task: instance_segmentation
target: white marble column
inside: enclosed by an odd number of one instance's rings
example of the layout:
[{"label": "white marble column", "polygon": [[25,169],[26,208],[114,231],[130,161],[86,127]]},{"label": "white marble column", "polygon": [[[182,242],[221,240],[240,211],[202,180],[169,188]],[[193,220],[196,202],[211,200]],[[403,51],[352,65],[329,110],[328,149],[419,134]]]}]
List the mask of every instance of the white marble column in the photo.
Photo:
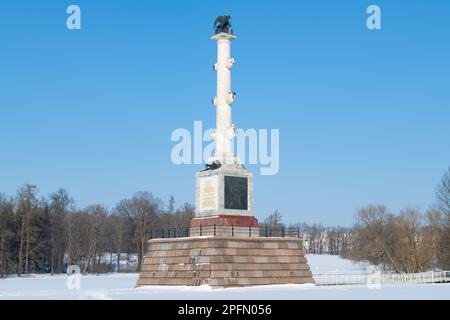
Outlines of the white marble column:
[{"label": "white marble column", "polygon": [[231,41],[237,38],[236,36],[226,33],[220,33],[213,36],[212,39],[216,41],[218,49],[217,63],[213,66],[217,73],[217,94],[214,100],[214,104],[216,107],[216,129],[213,137],[216,143],[216,151],[214,159],[220,161],[222,164],[235,162],[235,158],[232,152],[232,144],[231,142],[235,134],[235,129],[232,123],[232,110],[231,106],[234,101],[235,96],[231,88],[231,70],[234,60],[230,54]]}]

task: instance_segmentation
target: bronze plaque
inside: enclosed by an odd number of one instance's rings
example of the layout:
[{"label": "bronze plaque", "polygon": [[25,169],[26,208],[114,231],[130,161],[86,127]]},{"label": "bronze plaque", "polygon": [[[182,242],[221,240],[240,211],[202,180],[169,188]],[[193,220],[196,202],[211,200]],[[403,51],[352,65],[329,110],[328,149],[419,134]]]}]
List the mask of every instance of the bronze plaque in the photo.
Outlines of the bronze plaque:
[{"label": "bronze plaque", "polygon": [[244,177],[225,176],[225,209],[248,210],[248,179]]}]

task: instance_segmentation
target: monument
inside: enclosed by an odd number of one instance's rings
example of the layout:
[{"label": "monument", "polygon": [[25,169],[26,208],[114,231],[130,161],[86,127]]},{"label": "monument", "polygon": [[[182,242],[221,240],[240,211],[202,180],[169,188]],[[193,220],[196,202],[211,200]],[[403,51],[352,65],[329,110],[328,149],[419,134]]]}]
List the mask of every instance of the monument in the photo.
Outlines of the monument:
[{"label": "monument", "polygon": [[231,89],[231,70],[235,61],[231,56],[231,42],[238,38],[234,34],[230,23],[231,17],[226,15],[217,17],[215,24],[215,34],[211,37],[217,44],[217,62],[214,66],[217,76],[217,93],[213,101],[216,111],[216,127],[213,137],[215,141],[215,156],[209,160],[205,170],[196,174],[196,207],[195,216],[191,225],[191,235],[247,235],[259,236],[258,222],[252,213],[253,197],[253,178],[251,173],[246,171],[240,161],[232,152],[232,140],[235,135],[235,128],[232,122],[232,105],[237,95]]},{"label": "monument", "polygon": [[313,283],[313,279],[303,251],[303,242],[301,238],[281,237],[259,237],[258,221],[253,215],[253,176],[244,167],[238,158],[232,152],[232,140],[235,135],[235,128],[232,122],[232,105],[236,97],[231,88],[231,70],[235,61],[231,56],[231,42],[237,38],[232,29],[230,15],[216,17],[212,39],[217,43],[217,62],[214,66],[217,76],[217,93],[213,101],[216,111],[216,127],[213,137],[216,145],[214,157],[208,160],[204,170],[196,174],[196,201],[195,216],[191,223],[190,233],[189,237],[169,239],[153,239],[149,241],[149,248],[144,260],[137,286],[154,285],[209,285],[213,287],[225,287],[298,283]]}]

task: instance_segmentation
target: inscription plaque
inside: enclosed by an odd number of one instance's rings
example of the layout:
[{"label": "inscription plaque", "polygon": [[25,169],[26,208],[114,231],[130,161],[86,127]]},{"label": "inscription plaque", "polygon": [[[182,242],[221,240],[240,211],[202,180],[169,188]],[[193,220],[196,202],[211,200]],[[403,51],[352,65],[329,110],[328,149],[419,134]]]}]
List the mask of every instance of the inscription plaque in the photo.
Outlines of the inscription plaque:
[{"label": "inscription plaque", "polygon": [[248,179],[244,177],[225,176],[225,209],[248,210]]},{"label": "inscription plaque", "polygon": [[218,179],[217,175],[212,177],[202,178],[200,181],[200,211],[217,210],[218,203],[217,201]]}]

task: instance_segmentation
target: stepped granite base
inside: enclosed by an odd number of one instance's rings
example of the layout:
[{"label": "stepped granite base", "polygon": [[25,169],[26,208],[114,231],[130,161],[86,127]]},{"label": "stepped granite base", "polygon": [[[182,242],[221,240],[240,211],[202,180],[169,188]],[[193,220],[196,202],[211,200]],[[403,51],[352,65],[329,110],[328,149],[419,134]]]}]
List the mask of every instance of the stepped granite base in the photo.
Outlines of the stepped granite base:
[{"label": "stepped granite base", "polygon": [[282,284],[295,284],[314,283],[313,278],[302,247],[302,238],[281,238],[223,237],[217,236],[215,237],[196,237],[169,239],[155,239],[149,241],[149,248],[143,262],[137,286],[156,285],[196,286],[207,285],[214,287],[231,287]]}]

